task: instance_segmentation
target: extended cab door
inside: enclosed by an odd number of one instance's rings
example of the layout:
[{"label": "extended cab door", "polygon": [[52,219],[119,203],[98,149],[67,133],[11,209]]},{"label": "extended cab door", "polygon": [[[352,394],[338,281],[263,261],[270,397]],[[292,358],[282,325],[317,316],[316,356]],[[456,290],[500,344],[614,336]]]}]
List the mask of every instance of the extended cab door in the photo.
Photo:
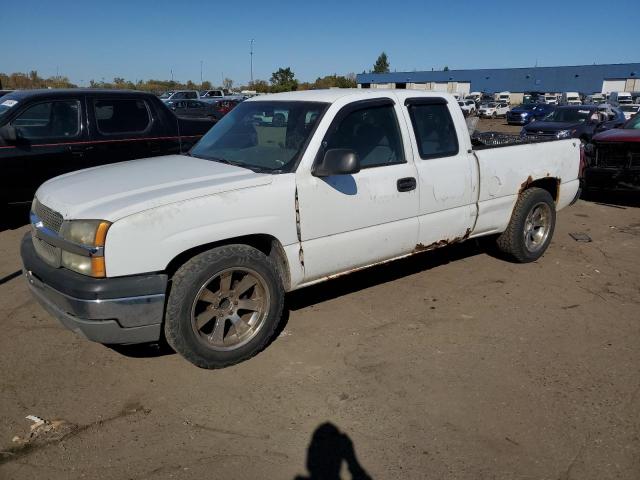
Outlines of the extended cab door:
[{"label": "extended cab door", "polygon": [[418,230],[417,217],[419,198],[415,166],[407,145],[408,136],[399,119],[403,112],[392,98],[379,98],[349,103],[336,113],[327,130],[315,133],[323,139],[314,161],[320,161],[327,150],[337,148],[351,149],[358,155],[362,170],[356,174],[319,177],[311,175],[312,165],[305,165],[296,172],[301,245],[306,282],[399,256],[412,251],[416,245]]},{"label": "extended cab door", "polygon": [[420,204],[419,209],[419,241],[422,248],[430,248],[468,235],[473,227],[477,213],[478,177],[477,162],[472,152],[467,128],[462,113],[455,104],[449,104],[444,97],[412,97],[408,93],[404,99],[404,114],[411,128],[411,140],[415,155],[419,181]]}]

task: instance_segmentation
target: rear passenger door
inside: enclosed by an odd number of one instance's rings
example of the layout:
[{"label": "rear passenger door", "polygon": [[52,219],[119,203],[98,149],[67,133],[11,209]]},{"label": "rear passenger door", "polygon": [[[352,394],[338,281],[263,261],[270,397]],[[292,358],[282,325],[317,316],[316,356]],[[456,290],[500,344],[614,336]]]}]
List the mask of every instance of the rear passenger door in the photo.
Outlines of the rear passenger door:
[{"label": "rear passenger door", "polygon": [[431,247],[440,242],[464,237],[474,224],[476,215],[477,185],[477,164],[470,147],[470,141],[462,136],[463,132],[456,130],[452,115],[458,115],[458,123],[463,123],[464,119],[459,109],[450,107],[445,98],[433,97],[410,97],[405,100],[405,116],[412,132],[412,142],[419,182],[420,201],[419,210],[419,241],[423,247]]},{"label": "rear passenger door", "polygon": [[88,108],[91,127],[91,134],[94,141],[89,155],[92,165],[99,165],[152,156],[152,139],[157,135],[154,131],[154,123],[150,107],[145,99],[132,96],[121,97],[102,95],[88,97]]}]

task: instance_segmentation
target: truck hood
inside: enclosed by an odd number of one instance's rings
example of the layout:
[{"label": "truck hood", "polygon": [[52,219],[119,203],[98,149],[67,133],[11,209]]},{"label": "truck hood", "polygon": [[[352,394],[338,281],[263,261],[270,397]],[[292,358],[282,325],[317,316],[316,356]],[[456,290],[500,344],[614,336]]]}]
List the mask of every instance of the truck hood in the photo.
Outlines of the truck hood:
[{"label": "truck hood", "polygon": [[35,194],[42,204],[59,212],[66,219],[101,219],[113,222],[126,216],[163,205],[228,191],[260,186],[271,183],[273,175],[254,172],[244,168],[182,155],[169,155],[106,165],[70,173],[52,179],[44,183]]},{"label": "truck hood", "polygon": [[619,128],[604,131],[594,136],[593,139],[594,142],[640,142],[640,129],[629,129]]}]

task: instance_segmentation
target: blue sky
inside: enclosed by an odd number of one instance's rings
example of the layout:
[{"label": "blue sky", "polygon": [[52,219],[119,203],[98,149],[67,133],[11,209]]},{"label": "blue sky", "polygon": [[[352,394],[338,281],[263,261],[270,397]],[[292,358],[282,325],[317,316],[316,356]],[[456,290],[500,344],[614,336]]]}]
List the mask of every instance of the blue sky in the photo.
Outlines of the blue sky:
[{"label": "blue sky", "polygon": [[300,81],[313,81],[316,77],[334,73],[343,74],[370,69],[382,49],[389,55],[392,70],[428,70],[448,65],[451,69],[564,65],[635,62],[640,61],[639,3],[623,0],[610,4],[592,0],[574,1],[520,1],[448,2],[371,0],[356,2],[327,0],[321,1],[245,1],[240,2],[139,0],[77,1],[20,1],[3,3],[0,12],[2,43],[0,50],[0,72],[37,70],[43,76],[61,74],[80,84],[119,76],[130,80],[154,78],[169,79],[172,69],[175,80],[199,82],[201,59],[204,79],[220,84],[223,75],[240,84],[248,82],[250,76],[249,41],[254,38],[254,78],[268,79],[276,68],[290,66]]}]

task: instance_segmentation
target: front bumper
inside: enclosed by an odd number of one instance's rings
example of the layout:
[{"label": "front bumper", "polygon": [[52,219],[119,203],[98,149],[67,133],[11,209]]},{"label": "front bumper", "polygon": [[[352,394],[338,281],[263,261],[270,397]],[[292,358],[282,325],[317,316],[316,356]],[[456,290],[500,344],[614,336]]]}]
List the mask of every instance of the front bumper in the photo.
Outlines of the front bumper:
[{"label": "front bumper", "polygon": [[630,168],[596,167],[586,167],[584,173],[584,185],[586,189],[619,190],[640,191],[640,168],[634,167]]},{"label": "front bumper", "polygon": [[508,124],[524,125],[530,122],[528,117],[515,116],[511,116],[507,115],[506,119]]},{"label": "front bumper", "polygon": [[21,243],[21,254],[24,267],[23,271],[31,292],[43,307],[66,327],[90,340],[106,344],[128,344],[152,342],[160,339],[164,308],[167,276],[163,274],[149,274],[126,277],[96,279],[79,274],[66,269],[51,267],[38,257],[34,249],[31,234],[26,234]]}]

